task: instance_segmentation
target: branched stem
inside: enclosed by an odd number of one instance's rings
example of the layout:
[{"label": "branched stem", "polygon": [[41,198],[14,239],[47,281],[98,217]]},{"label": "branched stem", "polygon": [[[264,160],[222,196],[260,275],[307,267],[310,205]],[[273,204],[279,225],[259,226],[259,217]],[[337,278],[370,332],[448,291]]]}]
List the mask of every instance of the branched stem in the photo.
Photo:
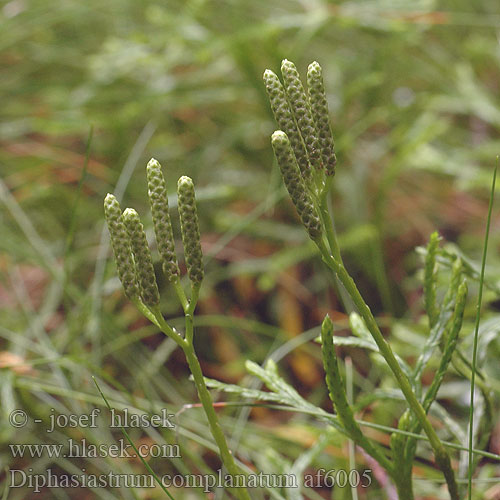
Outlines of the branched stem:
[{"label": "branched stem", "polygon": [[131,299],[131,300],[141,313],[154,324],[159,328],[161,328],[161,327],[158,320],[156,316],[149,308],[145,306],[141,299],[137,296],[136,296]]},{"label": "branched stem", "polygon": [[189,305],[189,302],[187,298],[183,288],[180,282],[179,278],[176,279],[176,280],[172,282],[175,291],[179,301],[182,307],[184,312],[186,311]]},{"label": "branched stem", "polygon": [[[196,306],[199,292],[199,285],[193,285],[191,292],[191,300],[182,304],[185,311],[185,336],[184,338],[174,329],[168,325],[158,307],[151,310],[144,305],[140,300],[134,301],[139,310],[166,335],[177,343],[183,350],[196,386],[198,395],[207,418],[212,435],[219,449],[221,459],[225,467],[232,477],[242,474],[235,462],[232,454],[228,447],[226,439],[218,421],[211,397],[204,380],[202,370],[195,351],[193,342],[194,332],[193,314]],[[244,487],[232,490],[236,497],[242,500],[251,500],[248,492]]]},{"label": "branched stem", "polygon": [[[205,383],[201,367],[196,354],[192,340],[194,328],[193,321],[193,316],[188,312],[185,317],[186,338],[182,346],[184,352],[197,389],[198,395],[206,415],[212,435],[218,446],[220,452],[221,460],[231,476],[236,477],[242,473],[235,462],[232,454],[228,447],[227,442],[218,420],[210,394]],[[233,490],[234,494],[241,500],[250,500],[250,497],[246,489],[242,488]],[[194,310],[195,302],[192,298],[191,303]]]},{"label": "branched stem", "polygon": [[[220,426],[194,347],[194,315],[204,274],[203,261],[193,180],[183,175],[178,182],[178,204],[187,272],[191,285],[191,292],[189,300],[180,281],[180,273],[175,253],[175,245],[168,208],[168,200],[165,181],[158,162],[153,159],[147,165],[148,179],[148,190],[159,251],[163,261],[163,269],[177,296],[185,316],[185,335],[180,334],[166,322],[160,308],[160,297],[148,242],[138,213],[130,207],[123,212],[115,196],[108,194],[104,202],[105,215],[110,234],[119,276],[127,295],[142,314],[183,350],[195,383],[199,397],[206,415],[212,435],[218,446],[222,463],[232,477],[242,474],[229,449],[223,432]],[[251,500],[246,488],[229,488],[239,500]],[[317,216],[317,232],[321,223]]]},{"label": "branched stem", "polygon": [[427,436],[434,453],[436,461],[443,473],[447,482],[450,496],[454,500],[458,500],[458,489],[450,459],[448,454],[427,417],[424,409],[412,390],[410,382],[402,370],[390,346],[384,338],[369,307],[362,297],[354,281],[348,273],[343,264],[333,257],[322,240],[316,242],[326,265],[335,273],[355,304],[374,340],[378,346],[380,353],[384,358],[392,371],[411,409],[415,415]]},{"label": "branched stem", "polygon": [[[328,176],[324,186],[318,197],[318,209],[325,231],[330,251],[337,262],[343,263],[333,221],[332,215],[330,213],[328,205],[328,193],[330,189],[333,178],[333,176]],[[334,274],[333,279],[334,289],[337,295],[346,312],[349,313],[353,311],[353,305],[349,296],[343,288],[337,276]]]},{"label": "branched stem", "polygon": [[170,327],[163,317],[158,307],[154,312],[157,323],[162,332],[173,340],[183,349],[187,342],[174,328]]},{"label": "branched stem", "polygon": [[333,256],[338,262],[343,263],[334,227],[333,221],[328,208],[328,195],[333,176],[327,177],[327,179],[323,190],[319,198],[319,210],[324,226],[328,243]]}]

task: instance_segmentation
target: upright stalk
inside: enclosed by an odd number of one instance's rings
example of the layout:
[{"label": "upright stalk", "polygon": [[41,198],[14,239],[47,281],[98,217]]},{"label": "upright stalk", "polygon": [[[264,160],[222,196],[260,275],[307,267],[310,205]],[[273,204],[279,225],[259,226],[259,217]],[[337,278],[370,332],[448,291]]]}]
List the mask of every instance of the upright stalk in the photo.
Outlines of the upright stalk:
[{"label": "upright stalk", "polygon": [[[287,189],[303,225],[321,253],[324,261],[333,273],[335,287],[342,304],[349,298],[358,310],[385,360],[394,374],[412,412],[427,436],[434,452],[436,462],[444,474],[452,500],[458,500],[458,490],[449,455],[429,421],[424,409],[389,345],[385,340],[370,310],[344,266],[328,207],[327,198],[335,171],[336,157],[328,110],[328,102],[323,82],[321,66],[315,61],[309,65],[307,77],[308,96],[305,92],[295,65],[287,60],[283,60],[281,68],[284,86],[272,71],[266,70],[264,79],[272,110],[280,129],[272,134],[271,143]],[[395,473],[399,494],[406,500],[411,498],[411,475],[401,478]],[[341,407],[349,406],[339,393],[330,391]],[[331,368],[330,357],[334,357],[334,352],[325,352],[326,368]],[[350,424],[352,419],[345,413],[344,420]],[[406,465],[397,463],[395,472]],[[390,298],[385,286],[381,290]],[[395,443],[400,451],[403,443]],[[330,376],[330,382],[338,377]]]},{"label": "upright stalk", "polygon": [[[319,215],[324,227],[329,247],[335,259],[339,262],[343,264],[343,262],[332,218],[328,206],[328,195],[333,178],[333,176],[327,177],[323,188],[318,197],[318,207]],[[334,274],[333,279],[334,290],[344,309],[347,313],[351,313],[354,309],[352,301],[349,296],[340,284],[338,277]]]},{"label": "upright stalk", "polygon": [[478,344],[479,329],[481,314],[481,310],[485,270],[492,211],[495,191],[495,186],[499,159],[497,155],[497,161],[493,175],[490,196],[486,230],[484,242],[480,276],[480,282],[478,298],[476,309],[476,317],[474,333],[471,374],[470,401],[469,418],[468,447],[468,496],[469,500],[472,498],[473,452],[472,454],[474,435],[474,406],[475,384]]},{"label": "upright stalk", "polygon": [[409,405],[429,439],[437,463],[445,477],[452,500],[459,500],[457,485],[449,456],[447,452],[429,421],[424,409],[416,397],[406,376],[402,370],[390,346],[384,338],[377,324],[369,307],[362,297],[354,281],[348,273],[344,266],[333,257],[322,240],[318,240],[317,244],[326,265],[335,273],[355,304],[374,340],[379,348],[380,353],[384,358],[392,371]]},{"label": "upright stalk", "polygon": [[332,218],[329,211],[328,204],[328,196],[333,178],[333,176],[329,176],[326,180],[325,185],[319,197],[319,206],[320,216],[323,222],[328,243],[333,256],[338,262],[343,263],[338,243]]},{"label": "upright stalk", "polygon": [[[119,277],[127,295],[143,315],[154,324],[183,350],[195,383],[199,397],[208,420],[210,430],[219,449],[221,461],[231,476],[242,475],[229,449],[216,415],[211,397],[206,386],[201,368],[194,347],[193,339],[194,333],[193,316],[204,274],[203,261],[194,186],[192,179],[183,175],[178,182],[178,205],[187,274],[191,283],[191,292],[189,301],[180,282],[180,271],[175,252],[175,244],[169,212],[167,190],[160,163],[153,159],[147,164],[148,191],[156,238],[164,272],[175,291],[185,315],[185,335],[180,334],[164,320],[160,307],[160,298],[152,258],[144,229],[139,216],[135,210],[128,208],[122,213],[120,205],[113,195],[107,194],[104,204],[105,215],[110,234]],[[251,500],[246,488],[229,488],[239,500]]]},{"label": "upright stalk", "polygon": [[406,473],[403,473],[402,476],[395,480],[396,489],[398,496],[399,500],[414,500],[413,490],[412,485],[411,479],[411,475],[407,475]]},{"label": "upright stalk", "polygon": [[[231,476],[236,476],[242,474],[242,472],[235,463],[233,455],[229,449],[223,432],[220,426],[213,404],[210,394],[206,386],[200,365],[192,342],[185,342],[183,349],[196,386],[199,398],[201,402],[207,418],[211,432],[216,442],[220,452],[221,460]],[[186,334],[186,338],[193,338],[193,316],[187,313],[185,317]],[[250,500],[250,497],[246,489],[234,489],[233,492],[240,500]]]},{"label": "upright stalk", "polygon": [[[212,435],[219,449],[221,459],[225,467],[231,476],[235,476],[243,474],[235,462],[220,425],[214,408],[212,399],[205,383],[201,367],[194,348],[193,339],[194,335],[193,312],[196,302],[192,300],[186,307],[185,314],[185,337],[183,338],[165,322],[159,311],[155,311],[154,322],[162,331],[166,335],[171,338],[182,348],[195,383],[198,395],[207,418]],[[245,488],[236,488],[232,490],[236,497],[242,500],[250,500],[250,496]]]}]

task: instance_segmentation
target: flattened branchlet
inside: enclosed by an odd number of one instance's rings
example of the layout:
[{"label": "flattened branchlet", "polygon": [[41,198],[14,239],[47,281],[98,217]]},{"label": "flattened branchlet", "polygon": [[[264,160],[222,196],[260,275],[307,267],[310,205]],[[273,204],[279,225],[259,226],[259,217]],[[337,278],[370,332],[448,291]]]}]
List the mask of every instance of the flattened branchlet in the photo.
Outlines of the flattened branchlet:
[{"label": "flattened branchlet", "polygon": [[159,304],[159,293],[151,255],[150,251],[142,223],[137,212],[134,209],[128,208],[123,213],[123,220],[128,232],[136,266],[137,275],[140,286],[142,300],[146,306],[153,307]]},{"label": "flattened branchlet", "polygon": [[439,312],[436,303],[436,290],[437,272],[436,257],[439,245],[439,236],[437,232],[434,232],[431,236],[427,248],[427,252],[425,260],[424,276],[424,294],[426,311],[429,318],[429,324],[432,329],[436,323],[439,316]]},{"label": "flattened branchlet", "polygon": [[348,401],[343,379],[341,375],[333,340],[333,323],[327,314],[323,321],[321,328],[322,357],[325,373],[326,382],[330,398],[334,406],[338,418],[345,430],[349,433],[350,437],[368,453],[383,465],[389,473],[392,473],[392,466],[382,452],[380,448],[377,444],[373,443],[364,436],[359,425],[355,419],[353,411]]},{"label": "flattened branchlet", "polygon": [[108,193],[104,201],[104,207],[105,217],[110,235],[111,242],[118,274],[126,295],[131,299],[139,296],[139,287],[137,281],[135,266],[132,255],[129,236],[122,219],[122,213],[120,205],[118,201],[114,195]]}]

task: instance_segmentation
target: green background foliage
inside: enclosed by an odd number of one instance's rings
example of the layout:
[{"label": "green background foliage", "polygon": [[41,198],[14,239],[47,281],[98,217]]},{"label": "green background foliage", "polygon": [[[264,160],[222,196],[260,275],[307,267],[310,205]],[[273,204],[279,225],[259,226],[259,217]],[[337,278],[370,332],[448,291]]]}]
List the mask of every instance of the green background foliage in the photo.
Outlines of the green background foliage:
[{"label": "green background foliage", "polygon": [[[207,377],[254,387],[243,366],[247,359],[260,363],[270,356],[280,363],[280,372],[310,403],[329,409],[319,347],[312,342],[327,311],[341,335],[349,335],[348,321],[332,291],[332,284],[288,201],[269,141],[275,126],[261,78],[266,67],[278,73],[282,58],[293,60],[302,76],[311,61],[318,60],[323,70],[338,158],[332,201],[343,259],[399,355],[411,363],[428,330],[423,312],[421,259],[414,247],[425,243],[435,228],[442,234],[446,251],[462,250],[467,275],[477,277],[492,169],[500,148],[499,43],[500,7],[495,0],[417,1],[179,1],[13,0],[0,6],[0,180],[0,357],[1,419],[20,406],[46,421],[52,407],[59,413],[88,413],[93,406],[103,404],[90,377],[95,374],[111,403],[153,412],[165,406],[177,411],[197,399],[181,355],[142,318],[123,295],[112,263],[101,203],[107,191],[117,194],[123,207],[132,206],[140,213],[152,242],[145,167],[152,156],[163,164],[172,210],[176,210],[175,187],[179,175],[190,175],[196,184],[206,271],[197,317],[197,345]],[[306,415],[284,415],[270,409],[229,408],[221,410],[222,423],[240,457],[267,471],[303,470],[308,467],[347,468],[341,436],[336,445],[321,443],[304,456],[323,428]],[[376,354],[344,345],[339,354],[354,359],[353,389],[364,419],[391,426],[404,410],[389,372]],[[150,461],[158,472],[209,471],[218,467],[202,413],[196,409],[183,409],[176,432],[151,433],[131,432],[133,439],[182,443],[183,459]],[[500,382],[497,302],[500,274],[498,222],[493,219],[487,270],[484,317],[480,329],[479,364],[490,376],[497,401]],[[458,438],[467,420],[467,381],[451,375],[443,381],[444,439]],[[47,442],[45,430],[35,425],[18,431],[4,422],[0,427],[0,466],[45,470],[50,464],[46,457],[22,464],[12,458],[8,443]],[[56,460],[53,467],[66,472],[86,466],[89,471],[142,471],[139,461],[102,459]],[[164,315],[180,326],[180,309],[154,255]],[[472,278],[462,334],[465,352],[470,351],[477,282]],[[490,489],[499,465],[486,460],[480,463],[477,498]],[[428,463],[428,446],[418,450],[418,474],[427,481],[440,476]],[[113,442],[118,436],[105,427],[96,431],[80,430],[89,441]],[[137,498],[137,491],[95,491],[88,498]],[[437,292],[442,295],[450,275],[447,254],[440,254],[442,287]],[[421,480],[417,491],[441,498],[437,483]],[[360,498],[385,498],[386,490],[375,480],[369,495],[360,490]],[[62,443],[83,436],[68,428],[50,439]],[[8,498],[30,498],[26,490],[11,490]],[[177,493],[182,498],[204,498],[197,490]],[[350,491],[338,491],[335,498],[350,498]],[[181,229],[173,222],[179,250]],[[363,406],[362,395],[378,395]],[[153,491],[148,498],[161,498],[161,490]],[[319,489],[310,498],[330,494]]]}]

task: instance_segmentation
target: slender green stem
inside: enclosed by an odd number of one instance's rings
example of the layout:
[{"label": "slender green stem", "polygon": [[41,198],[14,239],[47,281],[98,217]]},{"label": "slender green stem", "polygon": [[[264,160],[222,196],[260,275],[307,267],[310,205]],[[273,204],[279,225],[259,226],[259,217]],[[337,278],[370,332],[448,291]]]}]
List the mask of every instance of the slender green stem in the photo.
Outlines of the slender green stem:
[{"label": "slender green stem", "polygon": [[191,345],[193,345],[193,334],[194,330],[193,325],[193,319],[194,311],[196,307],[199,295],[200,284],[194,284],[191,288],[191,298],[185,310],[185,314],[186,322],[190,321],[191,327],[186,329],[186,341]]},{"label": "slender green stem", "polygon": [[333,343],[333,325],[328,316],[324,320],[321,331],[322,354],[326,377],[326,381],[330,397],[339,420],[342,425],[349,435],[350,439],[361,447],[387,470],[388,474],[392,477],[394,468],[391,462],[387,459],[382,450],[378,445],[373,443],[364,435],[355,419],[353,411],[347,397],[342,376],[340,372],[334,344]]},{"label": "slender green stem", "polygon": [[[136,453],[136,456],[139,457],[144,466],[153,477],[158,485],[171,500],[175,500],[174,498],[166,488],[163,483],[161,479],[154,471],[138,450],[124,426],[120,426],[122,432],[125,437]],[[93,375],[92,378],[97,388],[109,411],[111,412],[113,409],[105,396],[97,382],[96,378]]]},{"label": "slender green stem", "polygon": [[179,301],[184,311],[186,311],[188,307],[189,303],[181,284],[179,279],[178,276],[176,280],[172,282],[172,286],[173,285]]},{"label": "slender green stem", "polygon": [[[186,328],[186,340],[187,344],[194,348],[193,345],[193,336],[194,330],[192,326],[190,328]],[[187,312],[185,316],[186,326],[188,322],[192,325],[193,323],[193,316]]]},{"label": "slender green stem", "polygon": [[[405,447],[408,440],[408,436],[399,433],[393,432],[390,439],[390,445],[392,452],[392,458],[394,465],[394,480],[398,493],[398,498],[408,500],[413,500],[412,470],[412,460],[405,461]],[[398,424],[398,430],[408,431],[409,426],[411,422],[411,412],[407,409],[400,418]]]},{"label": "slender green stem", "polygon": [[[196,386],[199,398],[201,402],[207,418],[211,432],[218,446],[223,464],[231,475],[235,476],[242,473],[236,464],[227,444],[226,440],[219,423],[217,417],[210,394],[206,386],[202,371],[194,348],[193,341],[194,332],[193,315],[198,296],[199,286],[192,288],[192,294],[191,301],[186,305],[185,320],[185,339],[176,330],[169,326],[158,308],[150,310],[140,300],[134,301],[139,310],[166,335],[174,340],[183,350]],[[233,492],[240,500],[250,500],[250,497],[246,489],[234,489]]]},{"label": "slender green stem", "polygon": [[151,311],[156,319],[156,323],[164,334],[165,334],[176,342],[179,346],[183,348],[187,343],[186,339],[183,338],[174,328],[170,327],[163,317],[159,308],[157,307]]},{"label": "slender green stem", "polygon": [[[193,318],[190,314],[186,314],[186,338],[187,342],[182,346],[197,389],[198,395],[208,420],[211,432],[219,448],[221,458],[223,463],[230,475],[234,477],[242,474],[235,462],[232,454],[228,447],[225,437],[219,423],[210,394],[206,386],[200,365],[194,349],[193,343],[187,339],[193,339]],[[243,489],[234,489],[234,494],[241,500],[251,500],[247,490]]]},{"label": "slender green stem", "polygon": [[478,339],[484,280],[487,251],[488,245],[492,211],[497,173],[498,165],[498,157],[493,175],[489,203],[486,230],[484,242],[480,276],[480,280],[477,307],[473,345],[471,382],[470,395],[469,425],[468,448],[469,446],[468,463],[468,498],[472,499],[472,483],[473,461],[473,455],[472,453],[474,428],[473,430],[474,412],[474,403],[475,381],[478,343]]},{"label": "slender green stem", "polygon": [[146,306],[145,305],[139,297],[135,297],[131,299],[134,304],[141,313],[154,324],[159,328],[161,329],[160,323],[159,322],[155,314]]},{"label": "slender green stem", "polygon": [[198,284],[193,284],[191,287],[191,297],[187,308],[186,309],[186,313],[193,314],[197,304],[199,295],[200,286],[199,282]]},{"label": "slender green stem", "polygon": [[402,370],[390,346],[384,338],[370,309],[362,297],[353,280],[343,265],[330,254],[323,241],[318,241],[318,247],[326,264],[337,276],[350,296],[364,320],[367,327],[378,346],[380,351],[393,373],[411,409],[415,415],[427,436],[434,452],[436,461],[445,476],[448,486],[450,495],[453,500],[458,500],[458,490],[457,485],[449,456],[447,452],[429,421],[424,409],[416,397],[406,376]]},{"label": "slender green stem", "polygon": [[[325,232],[329,247],[333,256],[338,262],[343,263],[333,221],[333,219],[328,206],[328,194],[333,177],[327,177],[325,185],[318,198],[319,202],[318,208]],[[337,276],[333,275],[334,290],[342,305],[347,313],[351,313],[353,310],[353,305],[348,295],[342,287]]]},{"label": "slender green stem", "polygon": [[401,500],[414,500],[413,490],[411,482],[411,475],[403,473],[395,482],[398,498]]},{"label": "slender green stem", "polygon": [[333,256],[338,262],[343,263],[342,259],[332,219],[328,207],[328,194],[333,177],[331,176],[327,178],[325,186],[319,198],[319,207],[320,215],[323,221],[329,246]]},{"label": "slender green stem", "polygon": [[[346,385],[346,394],[348,403],[351,408],[353,404],[353,372],[352,359],[346,356],[345,361]],[[349,470],[355,470],[356,468],[355,445],[354,441],[349,440]],[[357,488],[355,485],[351,485],[351,492],[352,500],[358,500]]]}]

